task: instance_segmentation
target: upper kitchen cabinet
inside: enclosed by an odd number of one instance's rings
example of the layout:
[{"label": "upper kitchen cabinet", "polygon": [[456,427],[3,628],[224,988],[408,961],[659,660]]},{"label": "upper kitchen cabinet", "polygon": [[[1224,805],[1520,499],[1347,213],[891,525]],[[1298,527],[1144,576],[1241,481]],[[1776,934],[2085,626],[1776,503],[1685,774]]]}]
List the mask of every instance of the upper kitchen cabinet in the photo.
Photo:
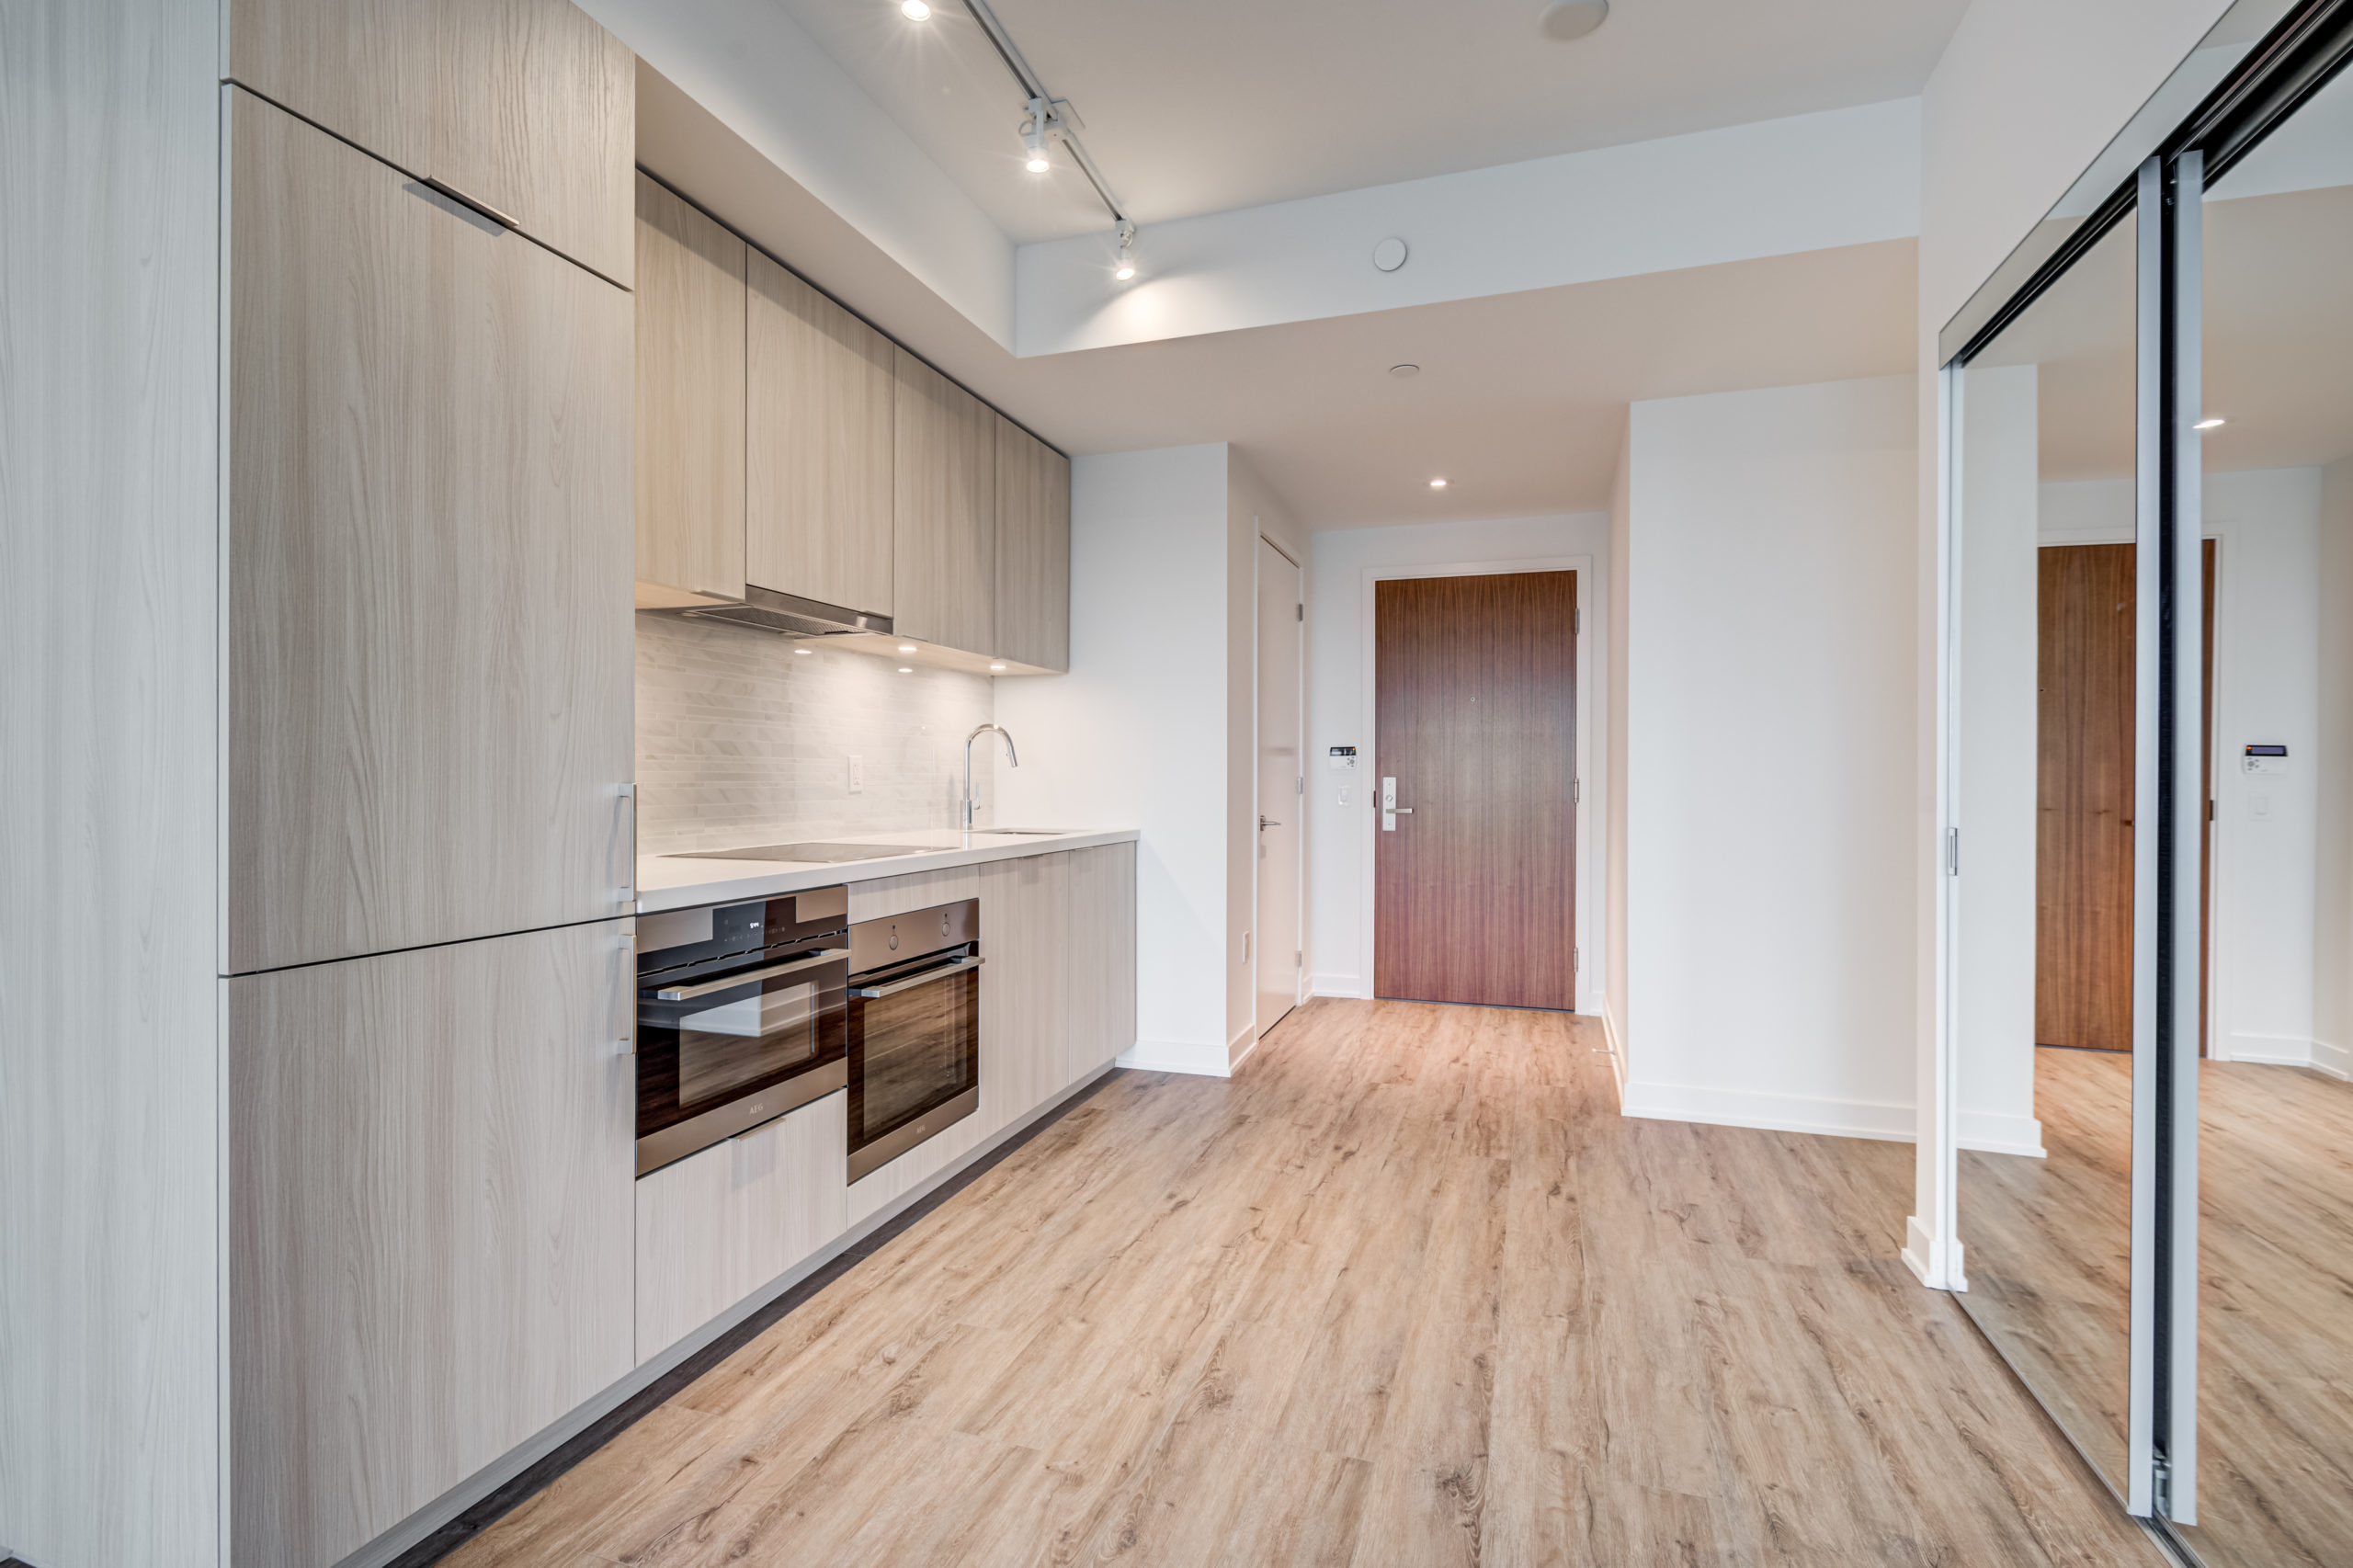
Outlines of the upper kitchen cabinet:
[{"label": "upper kitchen cabinet", "polygon": [[999,415],[995,420],[996,562],[994,655],[1010,662],[1052,672],[1069,669],[1070,562],[1070,460]]},{"label": "upper kitchen cabinet", "polygon": [[778,264],[755,251],[748,263],[748,368],[746,379],[750,438],[745,571],[751,585],[840,608],[886,616],[893,613],[893,348],[881,334]]},{"label": "upper kitchen cabinet", "polygon": [[632,281],[631,181],[634,155],[634,59],[627,49],[568,0],[229,0],[227,30],[230,78],[408,172],[419,175],[624,287]]},{"label": "upper kitchen cabinet", "polygon": [[745,582],[746,244],[711,219],[642,173],[636,176],[635,407],[636,605],[646,609],[742,599]]},{"label": "upper kitchen cabinet", "polygon": [[230,93],[224,552],[224,955],[230,971],[253,971],[606,917],[631,907],[632,630],[631,601],[631,296],[249,94]]},{"label": "upper kitchen cabinet", "polygon": [[902,348],[895,353],[895,475],[892,537],[895,631],[900,636],[980,654],[995,652],[996,415],[991,408]]}]

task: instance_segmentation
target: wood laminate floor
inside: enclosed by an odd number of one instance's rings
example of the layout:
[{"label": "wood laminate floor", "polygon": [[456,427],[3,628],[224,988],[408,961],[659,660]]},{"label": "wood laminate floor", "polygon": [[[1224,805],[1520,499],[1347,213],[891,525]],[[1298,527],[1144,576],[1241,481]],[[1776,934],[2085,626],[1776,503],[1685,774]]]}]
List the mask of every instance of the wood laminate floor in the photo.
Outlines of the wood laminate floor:
[{"label": "wood laminate floor", "polygon": [[1231,1081],[1126,1074],[449,1559],[454,1564],[930,1564],[1534,1565],[2109,1565],[2160,1562],[1946,1295],[1920,1289],[1893,1256],[1911,1190],[1907,1146],[1620,1119],[1597,1024],[1560,1014],[1321,1000],[1293,1013]]},{"label": "wood laminate floor", "polygon": [[[2211,1568],[2313,1568],[2353,1562],[2353,1085],[2302,1068],[2208,1061],[2201,1069],[2198,1525],[2181,1534]],[[2038,1050],[2036,1101],[2049,1158],[1963,1154],[1961,1214],[1972,1312],[2068,1427],[2090,1434],[2090,1450],[2105,1464],[2121,1460],[2126,1346],[2130,1058],[2111,1052]]]}]

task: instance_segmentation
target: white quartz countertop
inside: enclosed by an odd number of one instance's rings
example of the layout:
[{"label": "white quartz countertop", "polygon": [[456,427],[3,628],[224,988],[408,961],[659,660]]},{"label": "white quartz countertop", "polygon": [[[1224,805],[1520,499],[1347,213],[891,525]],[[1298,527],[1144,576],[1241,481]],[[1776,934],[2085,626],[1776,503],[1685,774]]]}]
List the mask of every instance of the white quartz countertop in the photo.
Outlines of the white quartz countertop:
[{"label": "white quartz countertop", "polygon": [[984,862],[1135,841],[1140,835],[1135,829],[1013,831],[978,830],[967,835],[952,828],[878,835],[810,835],[805,842],[874,846],[877,858],[839,862],[728,859],[675,855],[641,857],[637,863],[638,913],[646,914],[767,896],[813,888],[950,869]]}]

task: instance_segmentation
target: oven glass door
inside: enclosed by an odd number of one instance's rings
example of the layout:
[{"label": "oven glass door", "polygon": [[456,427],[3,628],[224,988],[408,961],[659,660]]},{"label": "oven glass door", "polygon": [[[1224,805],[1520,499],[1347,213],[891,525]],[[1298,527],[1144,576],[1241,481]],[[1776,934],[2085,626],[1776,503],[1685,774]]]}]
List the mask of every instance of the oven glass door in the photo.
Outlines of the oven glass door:
[{"label": "oven glass door", "polygon": [[979,965],[960,962],[876,988],[886,994],[870,997],[852,992],[852,1047],[849,1080],[849,1144],[854,1150],[875,1142],[978,1086]]},{"label": "oven glass door", "polygon": [[642,1139],[715,1111],[847,1053],[844,1006],[847,963],[838,956],[761,966],[742,979],[648,986],[640,997],[638,1136]]}]

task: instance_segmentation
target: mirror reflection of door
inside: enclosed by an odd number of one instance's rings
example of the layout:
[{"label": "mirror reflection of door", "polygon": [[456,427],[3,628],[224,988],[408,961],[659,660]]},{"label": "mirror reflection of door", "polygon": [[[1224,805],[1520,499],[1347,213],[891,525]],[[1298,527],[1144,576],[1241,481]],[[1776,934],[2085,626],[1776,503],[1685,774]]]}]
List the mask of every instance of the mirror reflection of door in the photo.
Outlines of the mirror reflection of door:
[{"label": "mirror reflection of door", "polygon": [[[2045,545],[2039,551],[2038,833],[2036,874],[2035,1039],[2040,1046],[2130,1051],[2131,1041],[2136,547],[2129,543]],[[2211,676],[2215,540],[2204,540],[2204,666]],[[2212,756],[2211,696],[2205,714],[2206,756]],[[2201,889],[2211,847],[2201,856]]]}]

